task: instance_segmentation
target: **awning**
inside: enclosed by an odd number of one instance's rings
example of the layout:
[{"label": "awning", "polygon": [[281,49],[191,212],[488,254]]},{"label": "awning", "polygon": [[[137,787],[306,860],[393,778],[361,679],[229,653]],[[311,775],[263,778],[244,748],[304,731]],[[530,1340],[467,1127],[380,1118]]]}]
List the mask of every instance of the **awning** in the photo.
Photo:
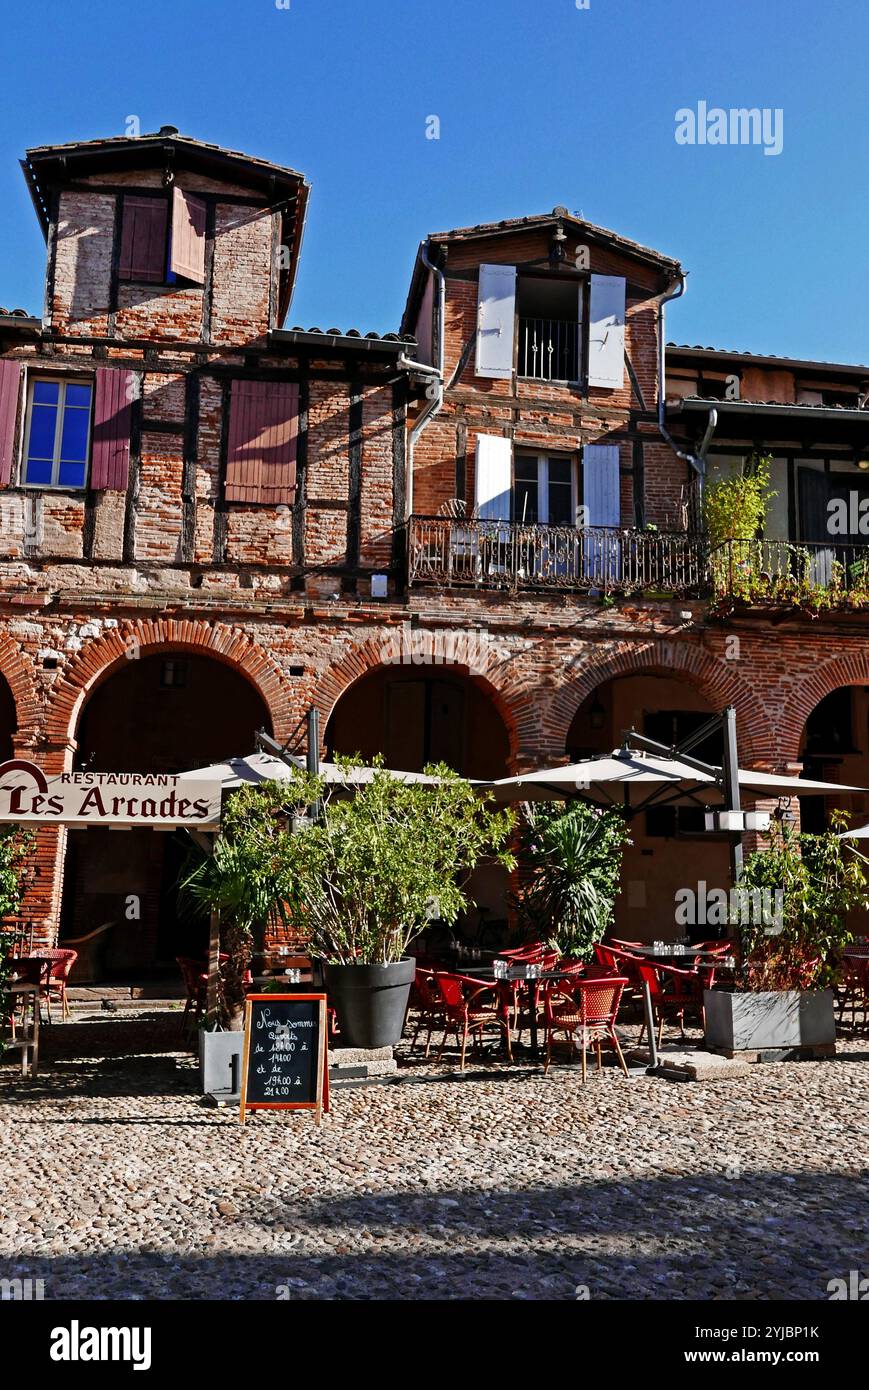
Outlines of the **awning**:
[{"label": "awning", "polygon": [[[262,752],[256,752],[243,757],[235,758],[180,774],[179,781],[217,781],[223,791],[236,789],[245,785],[256,785],[270,780],[291,781],[296,770],[306,771],[306,762],[304,758],[288,754],[281,758]],[[320,762],[319,774],[328,785],[353,787],[370,783],[377,769],[369,766],[356,767],[346,770],[332,762]],[[389,775],[397,780],[433,786],[438,784],[438,779],[424,774],[389,770]]]}]

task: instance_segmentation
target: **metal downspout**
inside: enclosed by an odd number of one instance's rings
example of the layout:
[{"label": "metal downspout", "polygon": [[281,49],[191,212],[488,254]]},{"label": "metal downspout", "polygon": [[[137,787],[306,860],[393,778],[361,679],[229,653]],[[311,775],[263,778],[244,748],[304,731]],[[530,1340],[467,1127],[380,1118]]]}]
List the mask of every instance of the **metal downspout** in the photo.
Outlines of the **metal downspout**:
[{"label": "metal downspout", "polygon": [[430,259],[428,253],[428,242],[421,244],[420,252],[423,263],[435,276],[438,294],[437,332],[438,336],[438,367],[426,365],[404,357],[399,358],[399,366],[430,376],[437,391],[410,431],[408,451],[407,519],[411,517],[413,510],[414,450],[418,439],[426,426],[442,408],[444,396],[444,372],[445,350],[444,336],[445,314],[445,278],[442,272]]}]

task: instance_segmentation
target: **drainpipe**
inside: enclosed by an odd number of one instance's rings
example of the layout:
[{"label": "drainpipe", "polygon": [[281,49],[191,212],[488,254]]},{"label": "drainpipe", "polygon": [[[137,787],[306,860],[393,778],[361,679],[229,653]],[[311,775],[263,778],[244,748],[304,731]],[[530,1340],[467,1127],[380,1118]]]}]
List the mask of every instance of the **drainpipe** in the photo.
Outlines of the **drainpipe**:
[{"label": "drainpipe", "polygon": [[714,407],[710,408],[706,430],[697,453],[686,452],[678,446],[666,427],[666,352],[665,305],[683,295],[685,288],[684,275],[680,272],[658,301],[658,428],[663,438],[679,458],[687,462],[698,474],[700,496],[701,500],[706,470],[706,454],[718,420],[718,413]]},{"label": "drainpipe", "polygon": [[437,326],[438,346],[438,364],[436,368],[402,356],[397,360],[400,367],[429,376],[437,391],[414,425],[409,436],[408,453],[407,515],[408,520],[413,512],[414,455],[416,442],[426,426],[442,408],[444,396],[444,371],[445,351],[444,336],[445,314],[445,278],[442,272],[430,259],[428,253],[429,242],[421,244],[420,252],[423,263],[435,276],[438,296]]}]

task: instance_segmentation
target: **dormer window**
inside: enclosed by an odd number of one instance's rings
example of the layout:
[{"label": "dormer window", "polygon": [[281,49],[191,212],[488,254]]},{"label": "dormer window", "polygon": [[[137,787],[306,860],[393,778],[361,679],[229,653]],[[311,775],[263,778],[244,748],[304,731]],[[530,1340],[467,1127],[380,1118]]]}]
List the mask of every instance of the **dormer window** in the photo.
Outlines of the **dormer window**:
[{"label": "dormer window", "polygon": [[181,279],[201,286],[205,279],[205,202],[175,186],[170,196],[129,194],[123,197],[120,253],[118,275],[122,282],[170,285]]},{"label": "dormer window", "polygon": [[517,308],[519,337],[517,370],[520,377],[547,381],[578,382],[580,378],[580,356],[583,286],[575,280],[519,276],[517,288]]}]

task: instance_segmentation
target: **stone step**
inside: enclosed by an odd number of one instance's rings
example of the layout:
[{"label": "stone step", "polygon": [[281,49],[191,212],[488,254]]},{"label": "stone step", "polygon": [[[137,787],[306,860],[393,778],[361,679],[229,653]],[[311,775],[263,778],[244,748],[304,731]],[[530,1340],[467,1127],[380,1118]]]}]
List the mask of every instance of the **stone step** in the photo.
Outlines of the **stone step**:
[{"label": "stone step", "polygon": [[[692,1081],[712,1081],[734,1079],[745,1076],[750,1071],[750,1063],[741,1057],[731,1058],[700,1049],[666,1046],[658,1050],[660,1074],[673,1080]],[[650,1055],[647,1049],[639,1048],[627,1053],[628,1061],[648,1066],[650,1062]]]}]

